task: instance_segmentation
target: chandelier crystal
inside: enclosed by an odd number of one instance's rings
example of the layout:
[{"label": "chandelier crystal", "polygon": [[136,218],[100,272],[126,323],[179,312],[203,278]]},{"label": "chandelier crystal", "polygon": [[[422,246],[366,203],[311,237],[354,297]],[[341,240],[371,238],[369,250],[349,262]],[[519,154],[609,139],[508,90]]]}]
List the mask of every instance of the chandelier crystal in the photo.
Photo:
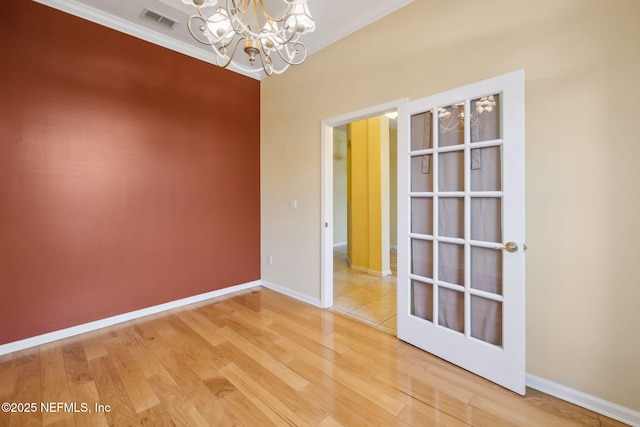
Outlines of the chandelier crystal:
[{"label": "chandelier crystal", "polygon": [[309,11],[307,0],[281,0],[286,8],[277,18],[266,10],[262,0],[182,0],[183,3],[197,6],[198,14],[190,17],[188,21],[188,28],[193,38],[204,45],[211,46],[216,56],[216,64],[224,69],[232,63],[240,45],[247,56],[249,66],[242,65],[242,61],[234,60],[234,66],[248,73],[256,71],[254,65],[258,61],[267,75],[283,73],[290,65],[298,65],[306,59],[308,49],[300,40],[303,35],[315,31],[315,23]]}]

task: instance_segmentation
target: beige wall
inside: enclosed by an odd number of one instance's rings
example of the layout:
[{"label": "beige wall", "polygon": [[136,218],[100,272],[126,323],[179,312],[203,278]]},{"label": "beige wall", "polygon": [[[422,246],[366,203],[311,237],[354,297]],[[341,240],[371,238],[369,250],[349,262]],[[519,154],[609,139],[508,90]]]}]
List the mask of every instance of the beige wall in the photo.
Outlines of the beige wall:
[{"label": "beige wall", "polygon": [[[316,299],[320,297],[321,203],[321,160],[320,121],[404,97],[415,99],[522,68],[526,74],[526,137],[527,324],[527,372],[640,411],[640,341],[638,337],[640,289],[636,263],[639,259],[640,219],[640,145],[637,122],[640,115],[640,25],[640,2],[636,0],[544,0],[535,2],[520,0],[450,1],[418,0],[394,14],[310,57],[304,64],[261,83],[261,129],[262,241],[263,261],[268,253],[274,256],[274,265],[261,267],[263,279]],[[298,211],[287,211],[287,199],[298,198]]]}]

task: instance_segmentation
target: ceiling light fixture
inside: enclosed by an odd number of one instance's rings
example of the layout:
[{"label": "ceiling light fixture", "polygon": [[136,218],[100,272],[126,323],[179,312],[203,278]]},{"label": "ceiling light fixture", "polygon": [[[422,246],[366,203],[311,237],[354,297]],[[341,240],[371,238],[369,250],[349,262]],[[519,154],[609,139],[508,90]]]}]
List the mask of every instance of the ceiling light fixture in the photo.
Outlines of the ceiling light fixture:
[{"label": "ceiling light fixture", "polygon": [[[309,11],[306,0],[281,0],[287,7],[278,18],[266,10],[262,0],[181,0],[186,4],[194,4],[197,8],[198,14],[190,17],[188,21],[188,29],[194,39],[203,44],[211,46],[216,55],[216,64],[224,69],[233,62],[235,67],[250,73],[255,71],[254,65],[258,57],[265,73],[269,75],[282,73],[291,65],[298,65],[306,59],[308,49],[300,40],[302,35],[315,31],[315,23]],[[249,66],[244,65],[237,58],[234,62],[234,56],[241,43],[248,59]]]},{"label": "ceiling light fixture", "polygon": [[[465,114],[464,107],[464,103],[458,103],[444,108],[442,107],[438,108],[438,113],[440,130],[444,132],[455,131],[461,131],[464,127],[464,120]],[[493,95],[489,95],[473,101],[471,107],[476,111],[471,111],[470,120],[470,126],[474,127],[482,125],[480,121],[484,112],[491,113],[496,106],[496,97]]]}]

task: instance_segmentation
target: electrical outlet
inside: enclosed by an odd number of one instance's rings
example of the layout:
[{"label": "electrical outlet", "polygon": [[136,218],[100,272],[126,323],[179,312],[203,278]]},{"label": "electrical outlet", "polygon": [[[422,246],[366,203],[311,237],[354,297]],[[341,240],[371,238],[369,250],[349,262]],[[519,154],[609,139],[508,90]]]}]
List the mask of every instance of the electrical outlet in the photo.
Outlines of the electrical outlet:
[{"label": "electrical outlet", "polygon": [[267,261],[268,265],[272,265],[273,263],[273,258],[270,254],[270,256],[268,256]]}]

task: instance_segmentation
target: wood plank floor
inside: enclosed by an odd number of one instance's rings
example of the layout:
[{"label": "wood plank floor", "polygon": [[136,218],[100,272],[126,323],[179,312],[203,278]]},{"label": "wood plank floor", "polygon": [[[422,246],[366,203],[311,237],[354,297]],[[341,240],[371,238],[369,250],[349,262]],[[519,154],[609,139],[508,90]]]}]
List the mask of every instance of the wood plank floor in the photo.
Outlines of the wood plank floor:
[{"label": "wood plank floor", "polygon": [[[619,426],[623,424],[532,390],[521,397],[404,343],[386,333],[337,313],[313,307],[264,288],[256,288],[243,292],[0,357],[0,402],[38,404],[37,411],[29,413],[0,412],[0,426],[127,426],[131,425],[170,426],[431,426],[489,426],[506,425],[529,426]],[[49,412],[43,411],[39,405],[57,402],[77,405]]]}]

